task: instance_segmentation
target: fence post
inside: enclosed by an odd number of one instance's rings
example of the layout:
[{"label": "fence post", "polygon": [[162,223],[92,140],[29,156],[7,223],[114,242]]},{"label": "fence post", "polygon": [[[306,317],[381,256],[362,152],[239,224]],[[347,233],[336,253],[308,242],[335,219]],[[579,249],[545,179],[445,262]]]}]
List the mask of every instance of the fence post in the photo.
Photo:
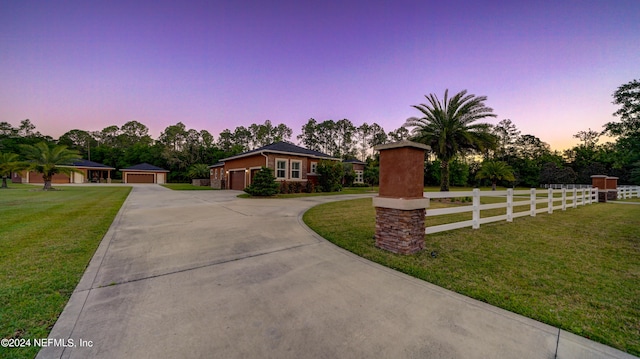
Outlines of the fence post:
[{"label": "fence post", "polygon": [[573,190],[573,202],[572,204],[573,208],[577,208],[577,190],[575,187]]},{"label": "fence post", "polygon": [[507,188],[507,208],[506,212],[507,218],[507,222],[512,222],[513,220],[513,189],[509,188],[508,190]]},{"label": "fence post", "polygon": [[566,209],[566,189],[563,189],[562,192],[562,210],[565,211]]},{"label": "fence post", "polygon": [[585,191],[584,187],[581,191],[581,198],[582,196],[581,205],[585,206],[584,205],[586,204],[585,200],[586,201],[585,195]]},{"label": "fence post", "polygon": [[472,206],[473,204],[472,211],[473,209],[472,218],[473,223],[471,228],[475,229],[479,229],[480,225],[479,221],[480,219],[480,191],[478,188],[474,188],[476,189],[473,189],[473,199]]},{"label": "fence post", "polygon": [[530,216],[535,217],[536,215],[536,190],[535,188],[531,188],[530,193]]},{"label": "fence post", "polygon": [[553,189],[549,189],[548,192],[548,213],[551,214],[553,213]]}]

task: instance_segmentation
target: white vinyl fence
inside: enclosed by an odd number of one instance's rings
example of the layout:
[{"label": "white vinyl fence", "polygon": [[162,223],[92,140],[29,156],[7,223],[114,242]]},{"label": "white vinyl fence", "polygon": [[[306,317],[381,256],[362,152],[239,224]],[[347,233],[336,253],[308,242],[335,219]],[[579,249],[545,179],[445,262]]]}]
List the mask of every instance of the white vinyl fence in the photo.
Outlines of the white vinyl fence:
[{"label": "white vinyl fence", "polygon": [[[425,192],[423,196],[430,199],[472,197],[472,205],[433,209],[427,208],[426,217],[438,216],[459,213],[472,212],[472,219],[464,221],[426,227],[425,233],[429,234],[467,227],[477,229],[483,224],[500,221],[512,222],[514,218],[525,216],[534,216],[538,213],[551,213],[555,210],[564,210],[568,207],[575,208],[579,205],[584,205],[598,202],[598,188],[567,189],[553,190],[555,189],[537,190],[533,188],[529,190],[518,190],[508,189],[504,191],[481,191],[477,189],[464,192]],[[496,216],[481,218],[480,213],[483,210],[495,209],[506,208],[506,214]],[[504,198],[504,203],[480,204],[481,197],[497,197]],[[520,206],[530,206],[528,211],[514,212],[514,208]],[[547,203],[544,208],[536,208],[538,203]],[[514,198],[524,198],[529,200],[514,200]],[[538,199],[539,194],[547,196]],[[553,195],[560,194],[558,197]]]},{"label": "white vinyl fence", "polygon": [[590,184],[542,184],[541,183],[540,188],[544,188],[546,189],[550,188],[555,189],[561,189],[565,188],[568,189],[572,189],[576,188],[579,189],[586,188],[590,188],[593,186]]},{"label": "white vinyl fence", "polygon": [[618,199],[623,199],[640,198],[640,186],[619,186],[618,189]]}]

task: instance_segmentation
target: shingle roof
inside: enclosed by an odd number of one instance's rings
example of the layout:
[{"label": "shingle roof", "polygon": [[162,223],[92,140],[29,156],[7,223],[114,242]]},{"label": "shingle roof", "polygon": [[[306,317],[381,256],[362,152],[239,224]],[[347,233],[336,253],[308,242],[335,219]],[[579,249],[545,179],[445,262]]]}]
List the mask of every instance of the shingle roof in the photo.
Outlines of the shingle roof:
[{"label": "shingle roof", "polygon": [[91,161],[83,159],[73,161],[72,165],[76,167],[83,167],[98,168],[111,169],[115,169],[115,168],[107,166],[106,165]]},{"label": "shingle roof", "polygon": [[303,155],[311,157],[333,159],[331,156],[321,152],[307,149],[287,142],[278,142],[271,144],[246,152],[227,158],[220,160],[222,161],[249,156],[257,153],[266,152],[284,153],[293,154]]},{"label": "shingle roof", "polygon": [[355,159],[346,159],[348,160],[343,160],[344,163],[361,164],[366,165],[366,162],[363,162],[359,160]]},{"label": "shingle roof", "polygon": [[136,165],[125,168],[120,169],[122,172],[122,170],[131,171],[143,171],[164,172],[169,172],[169,171],[153,165],[146,163],[142,163],[137,165]]}]

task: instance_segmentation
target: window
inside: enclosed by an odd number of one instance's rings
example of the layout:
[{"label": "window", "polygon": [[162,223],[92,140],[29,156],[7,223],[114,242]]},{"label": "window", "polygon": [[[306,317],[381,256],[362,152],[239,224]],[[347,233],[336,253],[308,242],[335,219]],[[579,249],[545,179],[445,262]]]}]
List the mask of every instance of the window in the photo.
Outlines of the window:
[{"label": "window", "polygon": [[287,160],[283,160],[277,159],[276,162],[276,177],[280,179],[282,179],[286,178],[287,168]]},{"label": "window", "polygon": [[301,161],[291,161],[291,178],[294,179],[301,179]]},{"label": "window", "polygon": [[317,162],[311,162],[311,168],[310,173],[315,174],[317,169]]},{"label": "window", "polygon": [[359,170],[355,171],[355,176],[354,183],[364,183],[363,178],[363,172],[362,170]]}]

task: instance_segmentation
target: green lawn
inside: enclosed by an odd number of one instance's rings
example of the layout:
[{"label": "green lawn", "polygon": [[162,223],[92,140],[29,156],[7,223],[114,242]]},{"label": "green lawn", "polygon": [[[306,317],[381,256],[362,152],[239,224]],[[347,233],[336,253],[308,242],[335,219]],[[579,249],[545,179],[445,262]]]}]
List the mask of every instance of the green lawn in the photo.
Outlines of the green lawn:
[{"label": "green lawn", "polygon": [[[40,186],[9,184],[10,189],[0,189],[0,279],[0,338],[45,338],[61,313],[101,240],[130,191],[131,187],[106,187],[64,186],[58,191],[43,192]],[[39,348],[0,348],[0,358],[34,358]]]},{"label": "green lawn", "polygon": [[[374,246],[375,214],[370,198],[322,204],[309,210],[304,216],[304,222],[326,239],[365,258],[451,290],[637,355],[640,354],[640,205],[595,204],[530,217],[516,218],[513,223],[501,222],[483,225],[479,230],[466,229],[444,232],[426,236],[426,250],[417,255],[403,256],[380,250]],[[450,205],[439,203],[431,207]],[[431,252],[438,252],[435,258],[431,256]]]},{"label": "green lawn", "polygon": [[212,187],[208,186],[195,186],[189,183],[168,183],[166,184],[162,184],[161,186],[174,190],[214,190]]},{"label": "green lawn", "polygon": [[616,201],[623,202],[640,202],[640,198],[631,198],[623,199],[621,198]]}]

